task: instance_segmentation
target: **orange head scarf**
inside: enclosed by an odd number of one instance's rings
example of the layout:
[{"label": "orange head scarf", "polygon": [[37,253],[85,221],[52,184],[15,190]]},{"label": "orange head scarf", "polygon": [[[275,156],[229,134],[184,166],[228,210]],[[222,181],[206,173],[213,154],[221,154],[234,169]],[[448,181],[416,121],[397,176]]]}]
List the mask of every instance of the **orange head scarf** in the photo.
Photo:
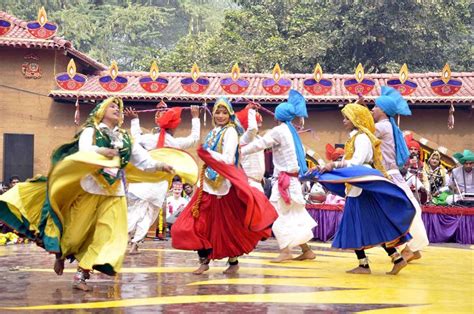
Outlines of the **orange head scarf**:
[{"label": "orange head scarf", "polygon": [[344,149],[339,147],[338,148],[334,148],[331,144],[327,144],[326,147],[326,159],[332,161],[336,161],[340,158],[344,156]]},{"label": "orange head scarf", "polygon": [[160,148],[164,147],[165,134],[167,129],[173,129],[178,127],[181,122],[181,117],[182,107],[175,107],[168,110],[155,121],[160,128],[160,132],[157,144],[157,148]]},{"label": "orange head scarf", "polygon": [[[238,112],[236,112],[236,115],[241,124],[245,131],[246,130],[248,129],[248,112],[250,108],[248,104],[246,107]],[[256,118],[257,124],[263,122],[263,119],[260,113],[257,112],[256,114]]]}]

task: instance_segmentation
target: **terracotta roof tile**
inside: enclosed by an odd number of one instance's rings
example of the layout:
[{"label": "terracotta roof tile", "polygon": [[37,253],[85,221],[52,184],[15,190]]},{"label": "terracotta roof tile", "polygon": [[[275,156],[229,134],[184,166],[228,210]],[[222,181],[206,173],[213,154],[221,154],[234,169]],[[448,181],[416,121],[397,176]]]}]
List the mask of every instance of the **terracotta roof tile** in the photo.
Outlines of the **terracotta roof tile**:
[{"label": "terracotta roof tile", "polygon": [[[62,99],[74,98],[78,97],[82,99],[103,99],[113,95],[121,97],[127,100],[135,100],[154,101],[163,99],[167,101],[186,102],[195,102],[212,101],[221,96],[227,96],[233,100],[242,101],[253,100],[268,103],[280,102],[287,98],[287,93],[280,95],[270,95],[262,88],[262,80],[271,77],[271,74],[241,74],[241,78],[249,79],[250,87],[241,95],[232,95],[225,92],[220,85],[220,80],[225,77],[229,77],[230,73],[201,73],[200,76],[210,79],[209,87],[203,94],[191,94],[183,90],[180,83],[181,78],[189,77],[190,73],[160,73],[161,77],[168,79],[169,84],[161,93],[150,93],[143,90],[139,83],[139,77],[148,76],[148,72],[120,72],[119,75],[128,78],[128,84],[122,91],[114,93],[105,91],[99,84],[98,80],[102,75],[107,75],[108,71],[103,71],[94,75],[90,75],[86,84],[78,91],[65,91],[58,88],[50,92],[51,97]],[[462,88],[453,96],[445,97],[436,95],[432,90],[430,84],[432,80],[440,79],[440,73],[431,72],[429,73],[410,73],[409,80],[417,83],[418,87],[414,93],[406,98],[410,103],[451,103],[474,103],[474,72],[453,72],[450,77],[462,81]],[[355,78],[353,74],[324,74],[323,78],[332,81],[333,87],[326,95],[318,96],[313,95],[303,89],[303,80],[312,78],[312,74],[284,74],[283,77],[292,81],[292,87],[302,92],[309,104],[338,104],[358,97],[349,93],[344,86],[344,80]],[[365,97],[369,102],[379,95],[381,86],[386,84],[387,80],[398,78],[398,74],[366,74],[365,78],[375,80],[375,88]]]},{"label": "terracotta roof tile", "polygon": [[67,52],[98,70],[103,70],[107,69],[107,66],[91,58],[85,54],[75,49],[71,42],[61,37],[55,36],[49,39],[38,39],[31,35],[27,30],[27,22],[10,15],[4,11],[0,11],[0,19],[7,20],[12,24],[12,28],[9,32],[2,36],[0,36],[0,47],[29,48],[54,49],[66,50]]}]

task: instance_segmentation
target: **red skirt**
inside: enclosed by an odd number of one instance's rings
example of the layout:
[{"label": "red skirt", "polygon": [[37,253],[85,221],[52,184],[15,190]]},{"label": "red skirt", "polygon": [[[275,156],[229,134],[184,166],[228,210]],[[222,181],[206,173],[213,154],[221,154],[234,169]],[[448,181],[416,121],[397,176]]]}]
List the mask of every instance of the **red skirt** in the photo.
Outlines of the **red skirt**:
[{"label": "red skirt", "polygon": [[198,154],[204,162],[232,182],[232,187],[227,195],[220,197],[203,192],[199,209],[199,215],[196,219],[192,214],[192,209],[198,198],[199,188],[195,193],[193,197],[176,221],[171,230],[172,240],[172,246],[177,249],[189,250],[212,249],[210,259],[219,259],[227,257],[236,257],[251,252],[262,238],[271,237],[271,225],[279,215],[262,192],[248,184],[247,178],[242,170],[232,165],[228,165],[213,159],[208,152],[202,149],[198,149]]}]

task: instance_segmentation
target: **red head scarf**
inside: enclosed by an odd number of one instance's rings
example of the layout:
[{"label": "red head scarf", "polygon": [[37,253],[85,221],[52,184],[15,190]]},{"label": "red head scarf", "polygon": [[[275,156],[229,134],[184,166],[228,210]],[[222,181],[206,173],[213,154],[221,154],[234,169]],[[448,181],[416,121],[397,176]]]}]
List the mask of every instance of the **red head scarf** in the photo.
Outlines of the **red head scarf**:
[{"label": "red head scarf", "polygon": [[178,127],[181,122],[181,117],[182,107],[175,107],[168,110],[162,115],[157,119],[156,123],[160,128],[160,132],[157,145],[157,148],[162,148],[164,145],[165,135],[167,129],[173,129]]},{"label": "red head scarf", "polygon": [[338,148],[334,148],[331,144],[327,144],[326,147],[326,158],[327,160],[336,161],[340,158],[344,156],[344,149],[343,149],[339,147]]},{"label": "red head scarf", "polygon": [[420,144],[415,140],[413,139],[413,135],[411,134],[409,134],[405,136],[405,139],[408,149],[415,148],[418,150],[419,154],[419,160],[422,161],[423,161],[423,155],[422,153]]},{"label": "red head scarf", "polygon": [[[242,126],[246,131],[248,127],[248,112],[250,108],[248,104],[246,107],[238,112],[236,112],[236,115],[240,122]],[[256,118],[257,124],[260,123],[262,123],[263,119],[260,113],[257,112],[256,114]]]}]

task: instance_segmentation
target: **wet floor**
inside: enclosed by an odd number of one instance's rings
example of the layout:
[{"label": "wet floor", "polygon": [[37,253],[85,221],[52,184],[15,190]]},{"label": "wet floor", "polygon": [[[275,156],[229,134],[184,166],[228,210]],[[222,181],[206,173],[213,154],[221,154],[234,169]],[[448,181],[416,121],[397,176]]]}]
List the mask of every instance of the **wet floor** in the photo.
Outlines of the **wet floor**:
[{"label": "wet floor", "polygon": [[173,250],[168,242],[147,241],[140,247],[141,255],[126,256],[123,270],[116,278],[94,273],[89,283],[94,289],[90,292],[72,290],[71,283],[76,264],[67,264],[65,274],[57,277],[52,270],[54,258],[32,244],[0,247],[0,313],[19,313],[68,312],[95,313],[160,313],[206,313],[213,312],[284,313],[345,312],[398,313],[473,313],[474,269],[473,262],[474,252],[472,246],[445,245],[428,247],[423,253],[423,258],[412,263],[397,276],[389,276],[384,273],[392,268],[389,259],[381,248],[367,250],[373,275],[348,275],[344,272],[358,264],[354,253],[333,250],[325,243],[311,243],[317,255],[317,260],[274,264],[269,261],[276,256],[277,244],[273,239],[260,244],[258,249],[251,254],[240,258],[240,274],[228,276],[221,273],[226,267],[225,261],[212,261],[210,271],[200,276],[189,273],[198,267],[196,253]]}]

